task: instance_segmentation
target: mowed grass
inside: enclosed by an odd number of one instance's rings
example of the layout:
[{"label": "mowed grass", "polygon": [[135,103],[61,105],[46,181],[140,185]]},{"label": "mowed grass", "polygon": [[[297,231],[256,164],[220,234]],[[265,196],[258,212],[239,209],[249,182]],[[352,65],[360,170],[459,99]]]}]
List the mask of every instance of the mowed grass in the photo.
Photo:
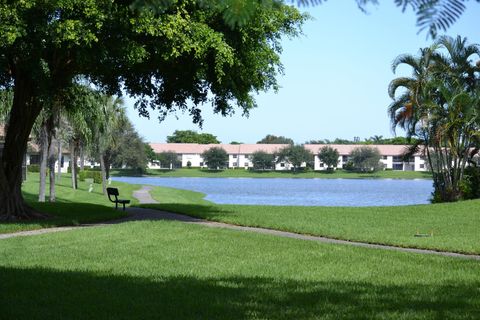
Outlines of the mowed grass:
[{"label": "mowed grass", "polygon": [[[180,168],[182,169],[170,170],[148,169],[144,176],[169,177],[236,177],[259,178],[315,178],[336,179],[340,178],[359,179],[364,179],[369,178],[376,179],[380,178],[401,179],[431,179],[431,175],[429,172],[397,171],[389,170],[372,173],[361,173],[349,172],[340,169],[333,172],[319,171],[310,171],[294,173],[290,171],[267,171],[263,172],[247,170],[241,168],[237,169],[228,169],[219,171],[195,168]],[[142,176],[136,171],[126,169],[124,170],[112,170],[112,175],[117,176]]]},{"label": "mowed grass", "polygon": [[478,319],[480,307],[480,265],[478,261],[320,243],[164,221],[150,221],[84,229],[38,236],[14,238],[0,241],[0,303],[1,317],[8,319],[341,319]]},{"label": "mowed grass", "polygon": [[[0,222],[0,233],[7,233],[51,227],[73,225],[103,221],[109,220],[121,217],[125,215],[124,211],[114,209],[114,204],[109,201],[107,197],[102,194],[102,188],[100,184],[94,184],[94,189],[90,194],[88,191],[90,184],[79,181],[77,190],[71,189],[71,180],[70,175],[64,174],[60,180],[56,182],[56,192],[57,198],[55,203],[48,203],[48,191],[49,186],[47,183],[47,193],[46,202],[38,203],[39,174],[29,173],[27,179],[22,186],[23,195],[27,202],[34,208],[43,213],[48,213],[51,217],[45,220],[39,220],[20,222]],[[142,186],[128,184],[119,182],[112,182],[111,186],[119,188],[121,198],[131,199],[133,205],[138,202],[132,196],[132,192]]]},{"label": "mowed grass", "polygon": [[[416,248],[423,248],[474,254],[480,254],[480,200],[475,200],[451,203],[408,206],[384,207],[311,207],[291,206],[221,205],[209,203],[202,199],[202,193],[158,187],[154,189],[151,195],[161,203],[153,205],[141,205],[146,207],[181,213],[210,220],[246,226],[262,227],[299,233],[349,240]],[[415,237],[417,233],[434,235],[427,237]]]}]

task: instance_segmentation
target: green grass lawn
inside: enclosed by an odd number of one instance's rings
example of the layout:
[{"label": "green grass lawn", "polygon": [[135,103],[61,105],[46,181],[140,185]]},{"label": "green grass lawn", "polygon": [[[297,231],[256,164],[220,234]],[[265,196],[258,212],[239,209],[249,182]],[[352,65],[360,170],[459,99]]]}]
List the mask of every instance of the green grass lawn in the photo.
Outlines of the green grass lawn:
[{"label": "green grass lawn", "polygon": [[[157,187],[150,194],[162,204],[141,206],[185,214],[210,220],[248,226],[254,226],[341,239],[417,248],[423,248],[468,253],[480,254],[480,200],[474,200],[455,203],[389,207],[316,207],[282,206],[226,205],[220,205],[209,203],[202,199],[203,194],[188,191]],[[433,237],[414,237],[417,232],[424,234],[433,232]]]},{"label": "green grass lawn", "polygon": [[[29,173],[27,179],[23,184],[22,189],[24,197],[29,204],[40,212],[48,213],[52,216],[51,219],[22,222],[7,223],[5,222],[0,223],[0,233],[7,233],[51,227],[71,225],[109,220],[124,216],[124,212],[120,210],[114,210],[114,204],[109,201],[107,197],[102,194],[102,188],[100,184],[94,184],[94,190],[90,193],[88,192],[89,184],[84,182],[79,181],[78,189],[74,191],[71,187],[71,180],[70,175],[64,174],[61,179],[57,181],[56,188],[57,201],[54,203],[48,203],[48,183],[47,186],[47,202],[43,203],[38,203],[38,193],[39,177],[38,173]],[[137,203],[135,198],[132,197],[132,192],[140,188],[140,186],[117,182],[112,182],[112,186],[119,188],[121,198],[131,199],[133,204]]]},{"label": "green grass lawn", "polygon": [[[196,168],[183,168],[171,171],[169,170],[156,170],[150,169],[146,172],[145,176],[172,177],[238,177],[261,178],[327,178],[331,179],[338,178],[349,178],[353,179],[376,178],[405,179],[431,179],[431,174],[427,172],[401,171],[394,171],[390,170],[384,171],[380,171],[373,173],[355,173],[342,170],[337,170],[333,173],[329,173],[325,171],[311,171],[295,173],[287,171],[274,171],[258,172],[242,169],[229,169],[221,171],[214,171]],[[118,176],[137,176],[141,175],[137,171],[127,170],[113,170],[111,175]]]},{"label": "green grass lawn", "polygon": [[480,263],[476,261],[311,242],[229,230],[215,229],[173,222],[133,222],[110,226],[76,230],[38,236],[14,238],[0,241],[0,308],[3,319],[303,319],[478,319],[480,307]]}]

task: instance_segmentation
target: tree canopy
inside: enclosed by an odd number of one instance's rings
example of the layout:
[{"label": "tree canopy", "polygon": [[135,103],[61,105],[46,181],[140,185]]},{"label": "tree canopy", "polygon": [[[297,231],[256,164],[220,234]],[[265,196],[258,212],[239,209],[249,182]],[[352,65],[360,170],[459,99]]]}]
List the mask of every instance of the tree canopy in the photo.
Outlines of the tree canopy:
[{"label": "tree canopy", "polygon": [[175,130],[172,136],[167,136],[167,143],[187,143],[210,144],[219,144],[220,142],[217,137],[209,133],[197,133],[196,131],[188,130]]},{"label": "tree canopy", "polygon": [[366,146],[360,146],[360,147],[353,149],[349,157],[349,158],[353,165],[353,169],[360,172],[371,172],[376,171],[382,167],[380,161],[381,157],[380,152],[377,148]]},{"label": "tree canopy", "polygon": [[226,167],[228,167],[228,154],[223,148],[219,147],[213,147],[209,149],[202,153],[202,157],[209,169],[212,169],[217,170],[222,169]]},{"label": "tree canopy", "polygon": [[282,136],[277,136],[269,134],[268,135],[264,137],[264,138],[257,142],[257,144],[294,144],[294,142],[292,139]]},{"label": "tree canopy", "polygon": [[171,113],[178,111],[188,112],[196,123],[202,123],[201,108],[206,103],[211,104],[215,113],[223,115],[231,114],[237,106],[244,114],[256,106],[252,93],[278,88],[276,77],[282,70],[279,55],[281,51],[280,40],[282,36],[297,36],[301,23],[307,18],[295,8],[281,4],[270,6],[258,5],[251,19],[241,26],[233,28],[225,21],[222,9],[217,6],[207,6],[193,0],[167,3],[160,11],[147,6],[131,6],[137,1],[93,1],[26,0],[0,2],[0,89],[13,89],[13,95],[4,152],[0,161],[0,201],[3,205],[0,209],[0,220],[28,219],[35,216],[35,212],[24,203],[21,191],[21,158],[34,122],[47,100],[62,104],[64,90],[81,77],[110,94],[121,94],[122,90],[137,99],[136,107],[141,115],[149,116],[149,109],[159,110],[161,120]]},{"label": "tree canopy", "polygon": [[313,154],[302,145],[290,145],[280,150],[277,155],[277,160],[276,158],[277,163],[285,161],[289,162],[293,167],[293,171],[297,171],[303,164],[310,165],[313,160]]},{"label": "tree canopy", "polygon": [[251,161],[255,170],[263,170],[270,169],[274,168],[275,162],[275,155],[262,151],[257,151],[251,154]]},{"label": "tree canopy", "polygon": [[325,164],[327,165],[327,169],[332,169],[337,166],[339,159],[339,152],[335,149],[329,146],[325,146],[320,149],[320,150],[318,154],[319,159]]}]

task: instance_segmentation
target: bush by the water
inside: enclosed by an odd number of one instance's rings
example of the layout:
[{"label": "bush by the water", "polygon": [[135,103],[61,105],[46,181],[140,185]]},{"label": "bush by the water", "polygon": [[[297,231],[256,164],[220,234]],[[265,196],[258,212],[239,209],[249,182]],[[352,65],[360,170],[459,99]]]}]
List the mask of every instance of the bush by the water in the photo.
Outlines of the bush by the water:
[{"label": "bush by the water", "polygon": [[470,167],[466,167],[464,173],[464,179],[461,185],[462,195],[463,199],[475,199],[480,198],[480,168],[472,166]]},{"label": "bush by the water", "polygon": [[102,184],[102,178],[101,173],[100,171],[92,170],[82,170],[78,172],[78,177],[80,181],[85,181],[85,179],[93,179],[94,183],[100,184],[101,182]]}]

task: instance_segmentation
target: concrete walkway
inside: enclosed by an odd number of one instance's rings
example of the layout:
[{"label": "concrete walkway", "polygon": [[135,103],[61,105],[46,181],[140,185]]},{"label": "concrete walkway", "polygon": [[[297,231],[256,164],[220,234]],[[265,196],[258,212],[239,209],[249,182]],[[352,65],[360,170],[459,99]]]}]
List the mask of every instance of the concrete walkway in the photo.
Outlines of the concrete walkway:
[{"label": "concrete walkway", "polygon": [[150,186],[141,186],[143,187],[139,190],[133,192],[133,196],[139,200],[140,204],[146,204],[150,203],[151,204],[158,203],[158,201],[157,201],[151,197],[150,192],[151,189],[152,191],[152,187]]},{"label": "concrete walkway", "polygon": [[[397,251],[412,253],[437,255],[456,258],[471,259],[480,261],[480,255],[467,254],[423,249],[405,248],[396,246],[373,244],[363,242],[340,240],[326,237],[306,235],[264,228],[241,226],[218,222],[214,222],[179,214],[151,209],[132,207],[127,208],[128,216],[123,218],[102,223],[86,224],[78,226],[74,226],[51,228],[20,232],[8,234],[0,234],[0,240],[14,237],[27,236],[65,231],[81,228],[107,226],[132,221],[159,220],[169,220],[215,228],[219,228],[272,235],[280,237],[334,244],[349,245],[359,247]],[[144,186],[141,190],[137,191],[134,196],[139,195],[139,199],[141,203],[159,203],[152,199],[148,191],[152,188]],[[156,202],[147,202],[151,200]]]}]

